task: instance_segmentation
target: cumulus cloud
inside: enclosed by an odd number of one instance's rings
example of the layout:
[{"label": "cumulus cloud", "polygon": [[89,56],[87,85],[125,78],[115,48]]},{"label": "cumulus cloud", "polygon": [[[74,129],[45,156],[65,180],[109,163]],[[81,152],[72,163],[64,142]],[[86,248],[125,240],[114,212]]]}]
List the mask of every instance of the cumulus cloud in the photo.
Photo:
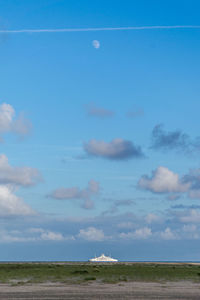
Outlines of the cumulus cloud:
[{"label": "cumulus cloud", "polygon": [[13,167],[9,164],[8,159],[4,154],[0,154],[0,184],[11,184],[23,186],[30,186],[34,185],[39,181],[41,180],[41,176],[38,170],[34,168],[26,167]]},{"label": "cumulus cloud", "polygon": [[140,179],[138,183],[138,187],[143,189],[148,190],[154,193],[164,193],[168,194],[167,200],[175,200],[179,198],[181,193],[187,193],[187,196],[192,199],[200,199],[200,169],[191,169],[188,173],[181,177],[167,168],[162,166],[153,171],[151,176],[143,175]]},{"label": "cumulus cloud", "polygon": [[110,118],[110,117],[114,116],[114,112],[110,110],[106,109],[102,107],[99,107],[94,103],[93,102],[85,106],[86,111],[89,116],[97,117],[98,118],[102,119],[106,118]]},{"label": "cumulus cloud", "polygon": [[2,103],[0,106],[0,127],[1,141],[2,139],[2,135],[9,132],[14,133],[21,137],[23,137],[29,134],[31,130],[32,126],[30,121],[24,117],[25,116],[21,113],[16,119],[16,114],[14,109],[11,105],[6,103]]},{"label": "cumulus cloud", "polygon": [[102,241],[106,238],[105,237],[103,230],[95,228],[96,227],[89,227],[85,229],[80,229],[79,234],[76,236],[79,238],[90,241]]},{"label": "cumulus cloud", "polygon": [[82,207],[86,209],[90,209],[94,207],[94,201],[90,198],[99,193],[100,188],[99,187],[99,183],[93,180],[88,181],[88,185],[85,189],[81,189],[77,187],[67,188],[59,188],[55,190],[50,194],[48,196],[52,198],[60,200],[75,199],[79,199],[83,200],[83,202]]},{"label": "cumulus cloud", "polygon": [[0,185],[0,215],[4,216],[10,216],[25,215],[23,216],[33,215],[34,213],[34,211],[26,204],[24,202],[21,198],[17,197],[14,193],[14,189],[11,186],[7,185]]},{"label": "cumulus cloud", "polygon": [[149,238],[152,234],[151,228],[147,227],[143,227],[145,228],[141,228],[134,230],[136,231],[125,233],[121,233],[120,236],[121,238],[126,239],[145,239]]},{"label": "cumulus cloud", "polygon": [[138,186],[143,189],[148,190],[155,193],[174,193],[186,192],[190,188],[191,184],[190,182],[182,182],[179,177],[179,175],[169,170],[168,168],[160,166],[157,169],[152,172],[152,176],[148,177],[147,175],[143,175],[139,181]]},{"label": "cumulus cloud", "polygon": [[136,146],[130,141],[119,138],[115,139],[110,142],[98,141],[94,139],[89,141],[89,142],[84,144],[84,150],[85,150],[87,154],[112,160],[123,160],[133,158],[139,158],[144,157],[144,155],[142,151],[140,146]]}]

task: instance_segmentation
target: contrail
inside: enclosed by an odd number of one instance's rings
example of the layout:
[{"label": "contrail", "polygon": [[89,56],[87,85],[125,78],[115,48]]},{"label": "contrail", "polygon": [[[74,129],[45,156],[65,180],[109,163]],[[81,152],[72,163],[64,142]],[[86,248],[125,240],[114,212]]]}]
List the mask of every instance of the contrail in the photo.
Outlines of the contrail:
[{"label": "contrail", "polygon": [[114,27],[86,28],[74,28],[46,29],[29,29],[9,30],[0,30],[0,33],[14,34],[25,33],[48,33],[77,32],[89,32],[108,31],[114,31],[143,30],[157,30],[162,29],[160,30],[167,29],[200,29],[200,25],[167,25],[165,26],[144,26],[124,27]]}]

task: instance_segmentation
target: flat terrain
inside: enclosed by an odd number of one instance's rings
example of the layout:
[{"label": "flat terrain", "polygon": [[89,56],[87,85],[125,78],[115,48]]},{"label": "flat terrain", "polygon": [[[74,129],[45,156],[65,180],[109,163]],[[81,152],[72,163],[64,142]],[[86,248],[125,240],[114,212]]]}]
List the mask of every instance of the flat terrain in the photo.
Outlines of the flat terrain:
[{"label": "flat terrain", "polygon": [[92,263],[0,263],[0,299],[95,299],[191,299],[200,299],[200,264],[170,263],[116,263],[112,264]]}]

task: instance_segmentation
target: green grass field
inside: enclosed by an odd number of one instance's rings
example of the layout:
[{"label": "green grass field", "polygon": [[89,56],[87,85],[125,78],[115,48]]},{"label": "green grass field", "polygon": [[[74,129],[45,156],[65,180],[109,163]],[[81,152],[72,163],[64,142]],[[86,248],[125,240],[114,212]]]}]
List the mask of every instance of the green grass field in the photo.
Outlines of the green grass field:
[{"label": "green grass field", "polygon": [[109,283],[113,283],[129,281],[171,281],[188,280],[200,282],[200,266],[189,264],[179,264],[133,263],[105,264],[75,263],[64,264],[48,263],[23,263],[19,264],[11,263],[2,263],[0,266],[0,283],[21,284],[41,283],[46,282],[76,283],[80,283],[94,281]]}]

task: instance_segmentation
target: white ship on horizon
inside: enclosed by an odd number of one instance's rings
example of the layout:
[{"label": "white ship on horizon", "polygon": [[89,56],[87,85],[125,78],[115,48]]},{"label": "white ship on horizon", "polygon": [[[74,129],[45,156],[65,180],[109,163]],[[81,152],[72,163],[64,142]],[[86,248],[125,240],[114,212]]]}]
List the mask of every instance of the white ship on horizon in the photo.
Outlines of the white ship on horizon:
[{"label": "white ship on horizon", "polygon": [[113,258],[109,256],[105,256],[103,253],[102,255],[98,257],[94,256],[96,257],[94,258],[89,259],[90,262],[118,262],[118,260]]}]

